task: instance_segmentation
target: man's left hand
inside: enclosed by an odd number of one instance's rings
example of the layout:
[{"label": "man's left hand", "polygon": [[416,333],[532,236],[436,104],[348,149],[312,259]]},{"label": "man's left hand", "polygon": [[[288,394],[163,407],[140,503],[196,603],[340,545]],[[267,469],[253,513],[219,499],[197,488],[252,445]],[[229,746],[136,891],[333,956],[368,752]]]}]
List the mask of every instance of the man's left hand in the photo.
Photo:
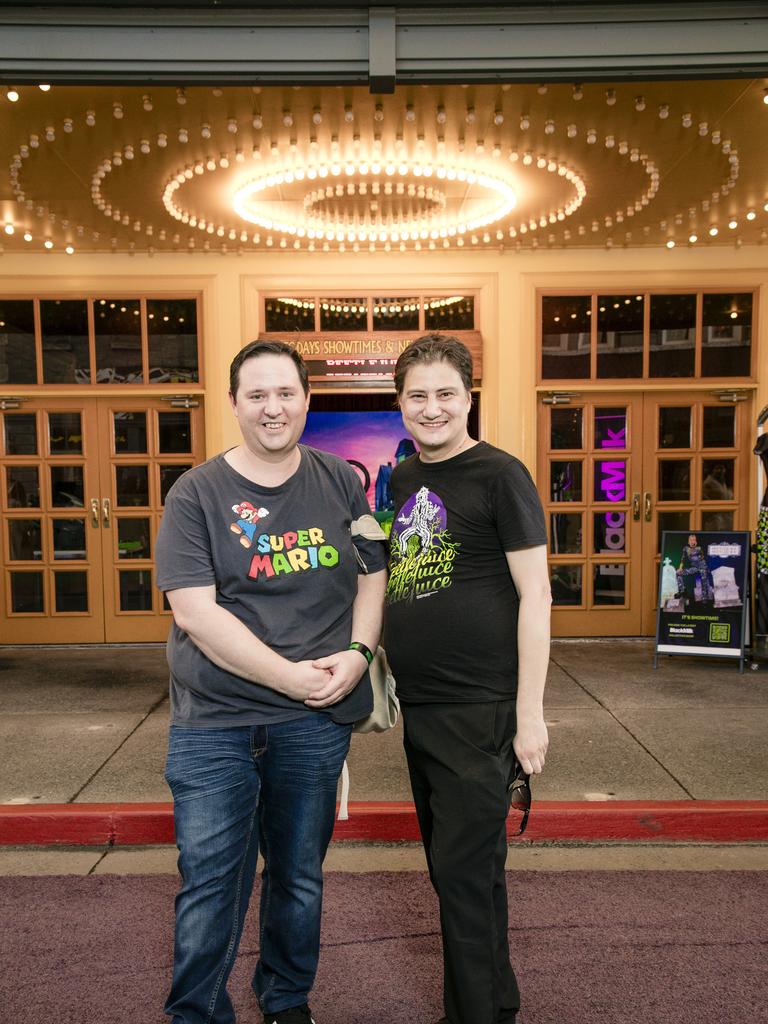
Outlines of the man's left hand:
[{"label": "man's left hand", "polygon": [[537,716],[530,719],[518,720],[517,730],[513,743],[513,748],[523,771],[528,775],[539,774],[543,771],[548,744],[548,732],[543,716]]},{"label": "man's left hand", "polygon": [[315,691],[304,702],[309,708],[322,708],[334,704],[341,700],[354,689],[367,667],[367,660],[361,652],[354,650],[347,650],[312,661],[312,667],[330,672],[330,680],[321,688]]}]

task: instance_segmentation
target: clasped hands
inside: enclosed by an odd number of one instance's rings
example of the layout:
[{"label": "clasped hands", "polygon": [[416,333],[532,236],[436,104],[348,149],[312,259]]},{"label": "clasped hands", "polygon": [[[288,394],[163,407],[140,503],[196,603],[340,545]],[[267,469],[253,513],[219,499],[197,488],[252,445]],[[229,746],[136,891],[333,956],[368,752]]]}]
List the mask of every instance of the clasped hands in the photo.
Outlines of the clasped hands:
[{"label": "clasped hands", "polygon": [[354,689],[367,667],[366,657],[360,652],[355,650],[346,650],[314,660],[306,660],[291,664],[291,669],[283,692],[293,699],[303,701],[309,708],[320,709],[336,703],[341,700]]}]

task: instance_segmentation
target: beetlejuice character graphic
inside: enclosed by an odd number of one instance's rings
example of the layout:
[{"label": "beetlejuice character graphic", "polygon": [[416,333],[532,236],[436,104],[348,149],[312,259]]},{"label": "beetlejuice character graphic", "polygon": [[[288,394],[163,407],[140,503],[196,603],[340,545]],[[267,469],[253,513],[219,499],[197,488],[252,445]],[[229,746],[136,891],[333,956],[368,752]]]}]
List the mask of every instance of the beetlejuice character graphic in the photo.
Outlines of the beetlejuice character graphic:
[{"label": "beetlejuice character graphic", "polygon": [[680,564],[676,572],[679,593],[685,597],[686,605],[693,604],[697,599],[695,582],[699,581],[699,601],[704,602],[712,602],[714,598],[714,588],[711,573],[703,549],[699,546],[696,534],[690,534],[688,540],[688,544],[683,547]]},{"label": "beetlejuice character graphic", "polygon": [[397,533],[401,555],[405,557],[408,553],[408,542],[414,535],[420,539],[422,552],[429,550],[436,527],[441,525],[439,519],[442,510],[439,505],[430,501],[428,488],[424,485],[417,493],[415,502],[409,514],[398,516],[398,524],[403,524],[404,528],[398,528]]},{"label": "beetlejuice character graphic", "polygon": [[232,506],[232,511],[239,517],[237,522],[231,524],[230,529],[233,533],[239,535],[240,544],[247,549],[251,546],[258,522],[269,514],[268,510],[263,507],[257,508],[247,501]]}]

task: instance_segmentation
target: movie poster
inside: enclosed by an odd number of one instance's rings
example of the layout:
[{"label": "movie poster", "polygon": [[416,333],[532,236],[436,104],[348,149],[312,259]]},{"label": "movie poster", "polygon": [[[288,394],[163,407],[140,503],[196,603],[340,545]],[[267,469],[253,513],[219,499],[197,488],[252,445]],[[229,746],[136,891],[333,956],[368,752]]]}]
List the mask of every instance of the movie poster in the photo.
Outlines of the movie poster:
[{"label": "movie poster", "polygon": [[337,455],[347,460],[358,472],[373,513],[386,533],[390,531],[394,510],[390,479],[394,465],[416,452],[415,444],[403,425],[401,414],[397,411],[333,412],[310,412],[307,416],[306,427],[301,439],[302,443]]},{"label": "movie poster", "polygon": [[663,532],[662,542],[657,625],[657,653],[700,654],[738,658],[742,657],[748,619],[748,582],[751,538],[749,532],[717,531],[681,532]]}]

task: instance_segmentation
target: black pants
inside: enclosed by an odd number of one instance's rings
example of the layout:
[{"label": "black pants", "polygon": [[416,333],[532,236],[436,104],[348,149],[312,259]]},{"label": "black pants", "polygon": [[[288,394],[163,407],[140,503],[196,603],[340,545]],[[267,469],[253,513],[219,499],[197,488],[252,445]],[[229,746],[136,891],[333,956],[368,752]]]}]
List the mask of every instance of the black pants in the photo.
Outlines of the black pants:
[{"label": "black pants", "polygon": [[515,701],[497,703],[404,705],[404,742],[413,794],[432,883],[439,897],[444,966],[444,998],[446,1015],[450,1024],[504,1024],[513,1020],[520,1003],[519,988],[509,960],[507,902],[505,878],[507,790],[514,768]]}]

